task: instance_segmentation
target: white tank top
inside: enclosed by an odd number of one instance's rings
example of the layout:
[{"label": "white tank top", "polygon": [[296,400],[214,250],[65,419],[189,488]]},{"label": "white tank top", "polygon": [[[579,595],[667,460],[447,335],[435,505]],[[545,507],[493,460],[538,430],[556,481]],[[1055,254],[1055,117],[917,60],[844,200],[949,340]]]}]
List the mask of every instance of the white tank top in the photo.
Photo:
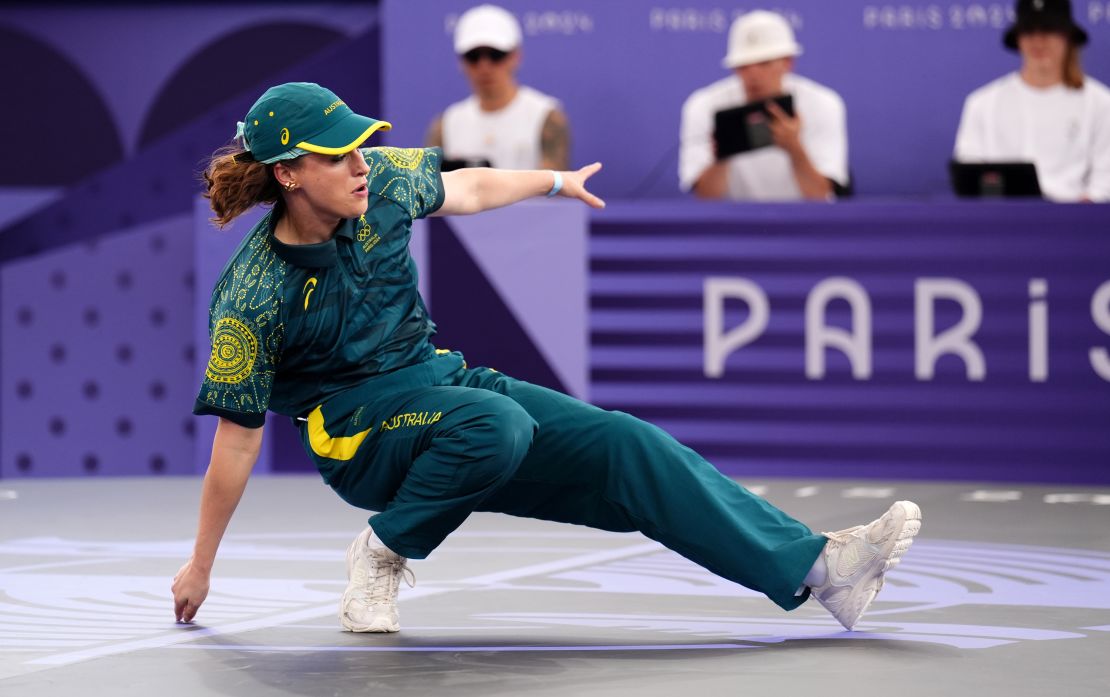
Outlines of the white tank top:
[{"label": "white tank top", "polygon": [[522,84],[513,99],[505,108],[491,112],[482,111],[477,98],[473,96],[450,105],[443,114],[442,130],[444,157],[450,159],[488,159],[494,167],[506,169],[538,169],[541,163],[541,133],[543,124],[551,111],[560,108],[558,100]]}]

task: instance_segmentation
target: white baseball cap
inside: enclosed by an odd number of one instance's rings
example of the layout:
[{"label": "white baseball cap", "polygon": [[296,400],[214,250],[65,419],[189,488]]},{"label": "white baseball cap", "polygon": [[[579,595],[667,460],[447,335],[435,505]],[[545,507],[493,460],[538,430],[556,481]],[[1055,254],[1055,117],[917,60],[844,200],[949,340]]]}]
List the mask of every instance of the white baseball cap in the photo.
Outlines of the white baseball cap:
[{"label": "white baseball cap", "polygon": [[729,31],[728,52],[722,63],[723,67],[731,69],[774,59],[801,55],[802,47],[796,42],[794,33],[787,20],[776,13],[756,9],[735,19]]},{"label": "white baseball cap", "polygon": [[454,37],[454,46],[456,54],[460,55],[479,47],[488,47],[507,52],[511,51],[520,46],[522,39],[521,26],[513,14],[503,8],[493,5],[485,4],[470,9],[461,15],[456,25]]}]

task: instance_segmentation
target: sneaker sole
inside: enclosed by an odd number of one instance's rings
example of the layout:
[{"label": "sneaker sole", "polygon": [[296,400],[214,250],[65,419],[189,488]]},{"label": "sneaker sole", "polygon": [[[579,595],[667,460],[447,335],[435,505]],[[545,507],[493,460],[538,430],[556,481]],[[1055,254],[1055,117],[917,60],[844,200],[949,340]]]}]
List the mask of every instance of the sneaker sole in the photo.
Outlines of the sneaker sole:
[{"label": "sneaker sole", "polygon": [[400,623],[378,622],[367,625],[357,625],[348,621],[348,619],[345,614],[340,617],[342,628],[346,631],[357,633],[395,633],[400,631]]}]

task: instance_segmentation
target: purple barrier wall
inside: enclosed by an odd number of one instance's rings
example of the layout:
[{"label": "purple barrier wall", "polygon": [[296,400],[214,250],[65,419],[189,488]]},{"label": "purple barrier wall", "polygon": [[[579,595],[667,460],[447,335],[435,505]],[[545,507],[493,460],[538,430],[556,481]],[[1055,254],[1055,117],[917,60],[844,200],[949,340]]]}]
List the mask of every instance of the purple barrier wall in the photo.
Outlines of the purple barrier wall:
[{"label": "purple barrier wall", "polygon": [[103,240],[73,245],[4,265],[0,274],[0,305],[4,322],[0,338],[0,384],[3,388],[3,418],[0,422],[0,477],[169,474],[190,472],[195,425],[190,414],[194,347],[189,331],[194,282],[188,213],[129,228]]},{"label": "purple barrier wall", "polygon": [[[576,159],[601,156],[608,166],[596,180],[613,205],[599,217],[592,259],[594,397],[672,427],[729,471],[946,476],[965,463],[982,477],[1090,479],[1107,456],[1093,424],[1108,414],[1102,382],[1092,383],[1085,351],[1105,338],[1090,322],[1089,306],[1106,237],[1083,231],[1108,226],[1102,209],[1032,206],[873,207],[623,208],[613,194],[672,195],[678,108],[689,89],[714,80],[731,9],[694,0],[680,8],[628,0],[580,5],[517,1],[527,34],[526,81],[563,96],[577,125]],[[0,63],[34,68],[8,72],[9,86],[38,109],[0,109],[0,131],[21,134],[72,129],[66,109],[81,112],[80,157],[73,157],[73,139],[11,139],[0,187],[0,477],[193,472],[198,434],[189,413],[196,386],[195,358],[206,350],[193,333],[192,303],[209,292],[193,264],[195,169],[267,84],[296,78],[325,81],[358,108],[377,112],[378,18],[373,3],[252,5],[82,8],[73,5],[9,7],[0,18]],[[996,46],[1008,3],[952,3],[904,13],[879,5],[798,0],[772,5],[788,13],[808,51],[799,69],[842,90],[852,114],[854,164],[873,191],[930,191],[942,186],[940,162],[948,150],[962,93],[1013,64]],[[530,325],[541,313],[522,306],[513,282],[488,275],[489,251],[471,244],[467,226],[435,220],[436,232],[421,250],[430,269],[470,291],[431,297],[446,342],[519,376],[578,393],[584,359],[551,365],[572,355],[540,332],[559,323]],[[470,2],[388,3],[385,60],[391,102],[378,112],[396,122],[395,144],[415,144],[433,111],[466,92],[450,51],[450,17]],[[912,379],[912,284],[916,273],[964,277],[982,293],[987,380],[949,391],[947,357],[935,382]],[[799,317],[802,292],[822,277],[840,272],[861,280],[875,302],[875,373],[871,381],[838,385],[847,366],[831,351],[829,379],[817,385],[805,380]],[[702,277],[712,270],[729,276],[771,272],[799,287],[762,286],[771,298],[771,325],[758,342],[733,353],[721,380],[698,379],[691,410],[671,400],[666,366],[678,367],[683,380],[700,368]],[[924,446],[879,439],[859,450],[757,451],[721,438],[721,430],[687,429],[683,413],[711,423],[782,417],[759,389],[777,380],[812,397],[819,411],[798,411],[805,419],[829,418],[824,431],[792,421],[782,439],[825,433],[854,418],[852,429],[898,417],[899,427],[935,436]],[[678,261],[707,248],[684,248],[685,238],[714,221],[735,236],[737,226],[766,223],[784,235],[774,267],[756,267],[709,248],[710,265],[685,280],[659,266],[665,261],[607,256],[626,233],[684,238],[652,249]],[[1050,345],[1048,383],[1019,380],[1029,282],[1037,273],[1048,281]],[[874,245],[889,238],[917,246],[882,250],[873,263],[892,265],[893,291],[835,256],[816,261],[806,256],[813,248],[827,256],[858,233]],[[979,449],[938,451],[951,427],[963,433],[976,424],[1046,442],[981,459]],[[1108,4],[1078,0],[1077,12],[1093,34],[1087,67],[1106,76]],[[998,258],[999,267],[943,259],[961,246],[961,230],[981,259]],[[490,329],[476,332],[466,315],[478,294],[488,301]],[[299,51],[254,60],[292,31]],[[511,208],[495,233],[509,237],[522,225]],[[605,264],[647,263],[617,280]],[[847,417],[819,405],[844,400],[854,410]],[[606,321],[624,303],[640,314]],[[912,65],[927,65],[911,82],[898,77]],[[1039,227],[1051,230],[1058,249],[1044,241]],[[632,114],[611,107],[619,103],[640,105]],[[607,284],[633,283],[632,296]],[[274,471],[300,466],[273,460]],[[617,373],[626,362],[642,374]],[[732,410],[712,413],[715,399]],[[742,393],[757,402],[731,404]],[[560,294],[576,287],[568,275]]]},{"label": "purple barrier wall", "polygon": [[[34,108],[0,109],[0,130],[13,135],[0,181],[0,477],[193,472],[196,428],[190,409],[197,385],[192,362],[207,347],[193,343],[192,304],[196,291],[206,296],[211,288],[194,288],[192,203],[199,188],[195,174],[204,158],[233,135],[235,124],[265,86],[290,79],[327,82],[360,109],[376,110],[378,29],[373,2],[294,6],[249,5],[85,8],[73,6],[6,7],[0,19],[0,64],[21,67],[6,74],[9,89]],[[65,133],[67,137],[33,137],[37,133]]]},{"label": "purple barrier wall", "polygon": [[[691,203],[616,205],[594,216],[591,231],[591,398],[601,406],[627,411],[656,423],[733,475],[983,479],[1110,483],[1110,288],[1110,208],[1037,204],[945,205],[848,203],[842,206],[728,206]],[[966,322],[970,339],[928,361],[929,346],[917,343]],[[847,301],[831,295],[825,320],[817,284],[839,276],[839,288],[856,287],[854,321]],[[829,349],[816,341],[825,322],[842,330]],[[843,329],[873,327],[854,349]],[[930,302],[929,279],[947,279]],[[807,341],[816,342],[807,359]]]},{"label": "purple barrier wall", "polygon": [[[6,5],[0,20],[0,64],[17,67],[4,73],[7,89],[31,108],[13,108],[0,111],[0,131],[21,135],[7,143],[7,166],[0,174],[0,227],[60,196],[66,187],[78,184],[97,172],[137,156],[168,135],[183,129],[248,90],[250,106],[260,83],[266,84],[273,75],[297,68],[321,52],[377,26],[376,2],[265,5],[261,3],[148,6],[138,4],[95,7],[44,2],[26,5]],[[377,102],[376,68],[360,80]],[[363,43],[368,62],[376,64],[376,41]],[[221,123],[219,140],[230,138],[235,126]],[[179,212],[188,211],[190,194],[180,197]],[[175,179],[166,175],[161,188],[173,191]],[[352,102],[367,102],[364,95],[350,94]],[[192,164],[204,154],[189,152]],[[64,138],[31,135],[66,133]]]},{"label": "purple barrier wall", "polygon": [[[768,3],[691,0],[681,3],[620,0],[569,3],[546,0],[505,0],[499,3],[517,13],[525,32],[522,81],[563,100],[573,127],[573,164],[602,160],[606,166],[594,188],[610,198],[677,197],[677,144],[681,104],[693,90],[728,75],[719,63],[725,51],[727,28],[735,12],[759,8],[778,10],[790,19],[806,52],[797,61],[797,71],[839,91],[847,106],[852,170],[860,195],[923,195],[948,191],[945,164],[951,152],[963,100],[971,90],[1017,67],[1019,60],[1000,45],[1013,5],[1012,0],[971,0],[888,2],[869,0],[778,0]],[[419,143],[432,116],[468,93],[449,39],[456,16],[478,0],[383,0],[383,24],[391,29],[383,34],[383,113],[396,127],[388,137],[393,144]],[[1110,82],[1110,4],[1103,0],[1075,0],[1076,16],[1092,35],[1084,59],[1089,73]]]}]

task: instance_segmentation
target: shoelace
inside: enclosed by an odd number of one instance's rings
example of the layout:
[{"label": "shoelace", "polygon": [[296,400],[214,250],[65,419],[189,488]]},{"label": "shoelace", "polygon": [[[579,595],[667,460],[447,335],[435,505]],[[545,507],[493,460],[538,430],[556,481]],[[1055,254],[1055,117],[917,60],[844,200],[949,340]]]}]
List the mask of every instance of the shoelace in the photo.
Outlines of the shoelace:
[{"label": "shoelace", "polygon": [[394,601],[397,595],[402,577],[410,588],[415,586],[415,574],[407,565],[407,559],[398,557],[392,560],[386,560],[372,559],[371,580],[359,595],[358,599],[370,605],[386,604]]},{"label": "shoelace", "polygon": [[843,544],[849,543],[858,537],[856,534],[867,526],[858,525],[847,529],[831,532],[822,532],[822,535],[833,541]]}]

